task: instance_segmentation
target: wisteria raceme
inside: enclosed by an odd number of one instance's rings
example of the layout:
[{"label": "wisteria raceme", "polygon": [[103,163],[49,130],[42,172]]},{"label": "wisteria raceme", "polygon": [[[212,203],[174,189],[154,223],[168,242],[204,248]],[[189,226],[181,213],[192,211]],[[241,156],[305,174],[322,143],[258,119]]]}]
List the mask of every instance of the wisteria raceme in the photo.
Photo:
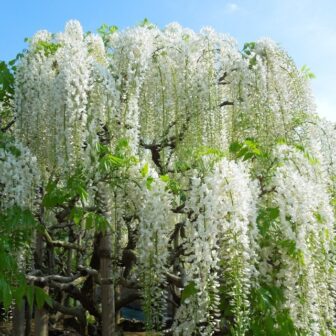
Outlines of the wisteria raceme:
[{"label": "wisteria raceme", "polygon": [[143,289],[143,306],[146,318],[147,326],[149,330],[154,327],[160,327],[164,322],[164,318],[167,313],[167,291],[165,287],[167,287],[166,274],[168,270],[168,261],[169,253],[168,249],[169,233],[171,232],[174,218],[171,211],[172,203],[172,196],[167,192],[165,183],[161,181],[154,171],[142,182],[140,194],[142,205],[138,211],[139,221],[139,228],[137,249],[139,262],[138,269],[141,285]]},{"label": "wisteria raceme", "polygon": [[146,27],[138,27],[134,29],[129,29],[122,33],[115,33],[108,46],[113,49],[113,58],[110,62],[112,72],[116,79],[116,85],[120,93],[120,113],[118,117],[119,127],[123,133],[120,135],[128,138],[133,152],[138,153],[140,125],[140,116],[139,99],[142,86],[148,68],[152,61],[152,54],[154,51],[154,32]]},{"label": "wisteria raceme", "polygon": [[336,187],[335,183],[336,169],[336,160],[335,153],[334,149],[336,145],[336,140],[335,123],[332,123],[324,119],[316,118],[310,122],[308,127],[308,131],[306,135],[305,144],[309,150],[311,154],[320,162],[321,175],[319,178],[324,180],[324,182],[328,184],[332,190],[332,195],[335,195]]},{"label": "wisteria raceme", "polygon": [[39,181],[39,174],[36,159],[30,152],[28,148],[24,146],[18,141],[5,140],[1,139],[0,142],[0,196],[1,200],[0,205],[0,211],[3,211],[10,207],[17,206],[23,209],[33,209],[36,198],[36,191]]},{"label": "wisteria raceme", "polygon": [[254,240],[257,234],[255,219],[256,208],[255,197],[256,186],[251,182],[244,166],[224,159],[216,164],[213,172],[205,176],[203,181],[199,178],[195,177],[192,182],[192,188],[187,206],[192,212],[192,217],[186,221],[186,232],[188,239],[187,251],[190,255],[186,260],[186,282],[195,286],[198,294],[186,300],[177,313],[177,325],[175,331],[176,335],[183,331],[183,335],[191,335],[197,331],[204,335],[211,335],[218,328],[219,310],[219,301],[227,302],[234,317],[232,328],[237,335],[243,335],[248,328],[249,320],[249,297],[250,287],[253,281],[256,258],[255,244]]},{"label": "wisteria raceme", "polygon": [[[301,120],[311,113],[306,80],[296,69],[290,58],[270,40],[260,40],[243,53],[239,52],[236,42],[227,35],[215,33],[211,28],[205,28],[198,34],[177,24],[168,25],[163,31],[152,25],[112,33],[106,51],[100,37],[90,34],[85,39],[78,22],[70,21],[65,32],[54,37],[46,32],[40,32],[32,39],[31,48],[21,62],[17,77],[16,101],[20,124],[20,133],[22,137],[30,132],[48,128],[50,130],[34,137],[43,141],[35,143],[36,151],[45,149],[43,157],[62,161],[56,165],[61,166],[71,156],[79,157],[87,142],[87,137],[94,137],[94,130],[100,127],[102,122],[108,126],[111,137],[128,137],[134,153],[137,153],[140,140],[150,143],[168,135],[172,138],[176,149],[173,158],[198,144],[225,149],[231,141],[253,137],[265,145],[273,144],[277,136],[292,138]],[[254,131],[248,126],[255,119],[260,121]],[[92,114],[89,110],[98,103],[96,113]],[[50,111],[55,111],[52,119],[46,117]],[[163,156],[170,156],[168,149],[161,152]],[[272,139],[260,138],[272,133]],[[40,126],[34,129],[29,120]],[[266,132],[272,126],[275,132]]]},{"label": "wisteria raceme", "polygon": [[268,150],[274,146],[279,139],[291,142],[299,140],[300,135],[307,126],[305,122],[310,120],[314,114],[314,107],[306,76],[297,69],[292,59],[276,43],[269,39],[264,39],[245,44],[243,52],[243,59],[240,66],[240,73],[232,73],[235,79],[231,86],[234,97],[235,104],[230,112],[230,134],[233,140],[250,138],[254,139]]},{"label": "wisteria raceme", "polygon": [[205,183],[203,183],[199,177],[195,177],[192,182],[190,198],[188,206],[193,213],[193,218],[186,221],[186,234],[188,238],[186,250],[188,256],[185,261],[185,274],[186,288],[190,287],[197,291],[197,295],[188,296],[179,308],[176,315],[176,325],[174,328],[174,333],[179,336],[182,332],[185,335],[192,335],[197,332],[203,335],[212,335],[216,327],[217,322],[214,318],[213,313],[218,314],[219,295],[218,290],[219,248],[218,243],[219,228],[212,212],[212,201],[215,196]]},{"label": "wisteria raceme", "polygon": [[279,208],[279,229],[277,245],[280,256],[280,268],[278,275],[279,286],[283,287],[285,295],[285,308],[289,309],[293,321],[299,331],[313,335],[331,335],[330,326],[334,324],[334,303],[333,299],[335,282],[334,266],[330,259],[331,250],[333,246],[334,232],[334,215],[330,203],[330,197],[324,184],[315,173],[319,166],[317,162],[310,163],[307,157],[300,151],[283,146],[278,149],[285,164],[277,169],[274,178],[274,184],[277,191],[273,201]]},{"label": "wisteria raceme", "polygon": [[92,45],[93,38],[86,42],[80,24],[76,21],[69,21],[64,32],[55,36],[43,31],[36,34],[32,39],[30,48],[23,58],[17,72],[16,81],[16,112],[18,116],[18,122],[17,133],[24,142],[29,142],[31,150],[37,155],[41,166],[48,171],[66,171],[74,167],[83,157],[83,149],[90,127],[87,131],[87,115],[88,95],[90,88],[90,80],[94,58],[89,55],[88,44]]}]

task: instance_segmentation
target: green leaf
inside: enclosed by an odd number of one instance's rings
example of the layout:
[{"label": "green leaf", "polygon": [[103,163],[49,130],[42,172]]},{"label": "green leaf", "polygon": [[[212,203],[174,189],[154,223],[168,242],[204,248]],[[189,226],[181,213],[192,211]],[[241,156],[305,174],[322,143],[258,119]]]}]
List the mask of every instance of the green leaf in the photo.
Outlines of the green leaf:
[{"label": "green leaf", "polygon": [[18,306],[22,306],[23,302],[24,302],[23,299],[25,295],[26,291],[26,285],[24,284],[13,289],[13,297],[15,301]]},{"label": "green leaf", "polygon": [[17,147],[13,146],[9,146],[8,149],[15,157],[19,157],[21,154],[21,152]]},{"label": "green leaf", "polygon": [[232,153],[238,153],[242,147],[242,145],[238,142],[234,142],[232,143],[231,143],[229,147],[229,151]]},{"label": "green leaf", "polygon": [[258,147],[257,143],[251,139],[248,139],[244,141],[244,143],[249,149],[253,154],[257,155],[261,155],[261,152],[259,148]]},{"label": "green leaf", "polygon": [[47,56],[54,55],[58,49],[61,45],[62,44],[46,41],[38,41],[36,45],[35,46],[35,50],[38,51],[42,51],[46,57]]},{"label": "green leaf", "polygon": [[311,155],[311,154],[306,151],[304,152],[304,156],[308,161],[311,165],[315,165],[319,163],[319,160],[315,157]]},{"label": "green leaf", "polygon": [[126,138],[122,138],[118,140],[116,147],[116,151],[117,153],[128,148],[129,146],[128,140]]},{"label": "green leaf", "polygon": [[88,193],[84,187],[80,185],[78,185],[76,189],[76,191],[82,201],[86,201],[88,198]]},{"label": "green leaf", "polygon": [[314,216],[318,223],[323,224],[324,222],[323,216],[318,212],[314,212]]},{"label": "green leaf", "polygon": [[315,79],[316,77],[316,76],[307,65],[303,65],[300,70],[300,71],[306,79]]},{"label": "green leaf", "polygon": [[208,155],[214,156],[220,158],[224,156],[224,154],[220,149],[206,146],[202,146],[198,148],[196,152],[196,157],[200,158],[203,156],[210,156]]},{"label": "green leaf", "polygon": [[255,154],[251,152],[247,152],[243,157],[243,161],[246,161],[256,156],[255,155]]},{"label": "green leaf", "polygon": [[70,199],[70,197],[69,193],[65,190],[60,189],[56,189],[48,193],[43,197],[42,202],[43,206],[44,206],[47,208],[51,208],[57,206],[59,206],[63,204]]},{"label": "green leaf", "polygon": [[152,28],[155,26],[147,19],[149,18],[144,18],[139,24],[139,26],[144,27]]},{"label": "green leaf", "polygon": [[50,306],[52,306],[52,301],[48,294],[41,288],[36,286],[34,288],[35,294],[35,298],[36,304],[38,309],[40,309],[46,304],[48,304]]},{"label": "green leaf", "polygon": [[288,239],[284,239],[279,241],[279,246],[285,248],[288,254],[293,257],[297,256],[297,253],[296,242],[297,241]]},{"label": "green leaf", "polygon": [[81,208],[76,207],[72,209],[70,215],[70,219],[72,219],[76,225],[79,225],[84,215],[84,210]]},{"label": "green leaf", "polygon": [[97,214],[93,212],[90,212],[85,215],[85,225],[86,229],[91,229],[95,228],[95,229],[104,233],[106,232],[106,231],[110,226],[110,224],[107,219],[103,216],[99,214]]},{"label": "green leaf", "polygon": [[90,212],[90,214],[89,212],[85,218],[85,225],[86,229],[90,230],[91,229],[94,227],[95,223],[94,213]]},{"label": "green leaf", "polygon": [[118,27],[114,25],[109,26],[105,22],[101,27],[97,29],[98,34],[100,35],[105,45],[108,43],[109,39],[109,35],[110,35],[118,31]]},{"label": "green leaf", "polygon": [[246,55],[250,55],[252,50],[255,49],[256,43],[257,42],[246,42],[245,44],[244,42],[243,51]]},{"label": "green leaf", "polygon": [[141,171],[140,171],[142,176],[145,177],[147,176],[149,171],[149,166],[147,162],[141,169]]},{"label": "green leaf", "polygon": [[154,178],[151,176],[149,176],[146,181],[146,185],[147,189],[151,190],[149,189],[151,189],[151,185],[154,181]]},{"label": "green leaf", "polygon": [[269,229],[274,221],[279,217],[280,213],[280,211],[278,207],[268,207],[270,208],[260,209],[257,217],[257,221],[259,230],[262,235],[266,235],[268,233]]},{"label": "green leaf", "polygon": [[267,212],[268,212],[269,219],[274,220],[278,218],[280,214],[280,212],[279,207],[269,207],[271,208],[267,208]]},{"label": "green leaf", "polygon": [[181,301],[182,303],[186,301],[185,300],[192,296],[196,295],[198,292],[195,282],[190,282],[183,290],[181,294]]},{"label": "green leaf", "polygon": [[108,221],[104,216],[98,215],[96,213],[95,221],[95,225],[97,230],[103,233],[105,233],[110,225]]},{"label": "green leaf", "polygon": [[189,163],[182,161],[176,161],[174,164],[175,170],[180,172],[187,171],[187,170],[191,168],[190,167]]},{"label": "green leaf", "polygon": [[171,180],[170,179],[169,175],[161,175],[160,178],[163,182],[167,183]]},{"label": "green leaf", "polygon": [[113,33],[117,32],[119,28],[115,25],[113,25],[109,27],[109,33],[113,34]]},{"label": "green leaf", "polygon": [[6,311],[10,306],[12,302],[12,292],[10,286],[6,280],[4,279],[0,279],[0,300],[3,304]]},{"label": "green leaf", "polygon": [[106,154],[105,156],[101,158],[100,163],[101,168],[103,168],[103,170],[108,171],[112,169],[112,170],[123,166],[124,162],[124,160],[119,157],[115,156],[111,154]]},{"label": "green leaf", "polygon": [[29,307],[33,308],[34,297],[34,293],[35,287],[33,286],[27,286],[26,291],[26,297]]},{"label": "green leaf", "polygon": [[184,34],[182,37],[183,41],[185,42],[189,42],[190,38],[190,35],[188,34]]},{"label": "green leaf", "polygon": [[236,154],[237,158],[241,158],[245,156],[249,151],[249,149],[245,146],[243,146],[240,151]]}]

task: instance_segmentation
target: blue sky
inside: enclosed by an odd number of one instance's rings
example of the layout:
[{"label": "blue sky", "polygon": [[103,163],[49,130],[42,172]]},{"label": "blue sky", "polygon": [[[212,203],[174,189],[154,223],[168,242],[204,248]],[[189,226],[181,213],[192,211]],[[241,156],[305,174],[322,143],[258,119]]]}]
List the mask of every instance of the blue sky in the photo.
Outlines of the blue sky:
[{"label": "blue sky", "polygon": [[312,82],[313,90],[316,101],[318,113],[336,122],[336,0],[236,0],[141,0],[38,0],[2,0],[1,7],[2,13],[0,23],[0,59],[7,60],[14,58],[16,54],[25,47],[24,38],[31,36],[38,30],[45,29],[54,32],[63,30],[65,22],[70,19],[79,19],[86,31],[94,31],[103,23],[118,25],[119,29],[135,25],[146,17],[152,22],[162,27],[171,22],[176,21],[187,27],[198,30],[203,26],[212,26],[218,31],[229,33],[238,40],[241,45],[247,41],[253,41],[261,37],[270,37],[284,47],[293,58],[299,67],[305,64],[314,72],[317,78]]}]

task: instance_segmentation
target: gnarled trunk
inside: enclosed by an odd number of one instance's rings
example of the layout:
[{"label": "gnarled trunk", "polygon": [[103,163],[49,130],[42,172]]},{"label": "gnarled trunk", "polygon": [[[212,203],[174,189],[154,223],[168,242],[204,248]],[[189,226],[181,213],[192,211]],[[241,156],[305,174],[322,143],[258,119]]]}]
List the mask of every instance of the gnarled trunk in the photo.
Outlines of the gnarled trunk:
[{"label": "gnarled trunk", "polygon": [[[48,326],[49,316],[47,311],[42,307],[43,308],[39,309],[36,308],[35,313],[35,336],[48,336]],[[45,244],[43,238],[43,237],[39,232],[36,237],[35,263],[35,267],[38,269],[42,269],[43,267],[43,262],[45,250]]]},{"label": "gnarled trunk", "polygon": [[115,334],[116,330],[115,305],[115,291],[114,284],[111,280],[113,275],[113,268],[111,255],[112,253],[112,247],[111,234],[108,230],[101,240],[100,247],[100,271],[102,283],[101,286],[102,308],[102,336],[111,336]]},{"label": "gnarled trunk", "polygon": [[25,336],[25,305],[23,304],[19,306],[18,304],[15,304],[13,312],[13,318],[12,322],[13,326],[13,336]]}]

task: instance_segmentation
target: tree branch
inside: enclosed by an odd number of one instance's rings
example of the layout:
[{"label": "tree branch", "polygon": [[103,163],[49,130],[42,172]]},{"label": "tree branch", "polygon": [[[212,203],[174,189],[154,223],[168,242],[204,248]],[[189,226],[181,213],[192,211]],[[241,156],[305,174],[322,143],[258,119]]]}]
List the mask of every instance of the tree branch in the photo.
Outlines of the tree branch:
[{"label": "tree branch", "polygon": [[16,120],[16,118],[13,119],[13,120],[9,122],[6,126],[2,127],[1,130],[3,132],[5,132],[10,129],[15,122]]},{"label": "tree branch", "polygon": [[82,252],[86,251],[84,250],[86,249],[76,244],[62,241],[60,240],[53,240],[47,230],[45,229],[43,233],[44,238],[45,238],[48,245],[57,246],[55,247],[60,247],[68,249],[74,249]]}]

